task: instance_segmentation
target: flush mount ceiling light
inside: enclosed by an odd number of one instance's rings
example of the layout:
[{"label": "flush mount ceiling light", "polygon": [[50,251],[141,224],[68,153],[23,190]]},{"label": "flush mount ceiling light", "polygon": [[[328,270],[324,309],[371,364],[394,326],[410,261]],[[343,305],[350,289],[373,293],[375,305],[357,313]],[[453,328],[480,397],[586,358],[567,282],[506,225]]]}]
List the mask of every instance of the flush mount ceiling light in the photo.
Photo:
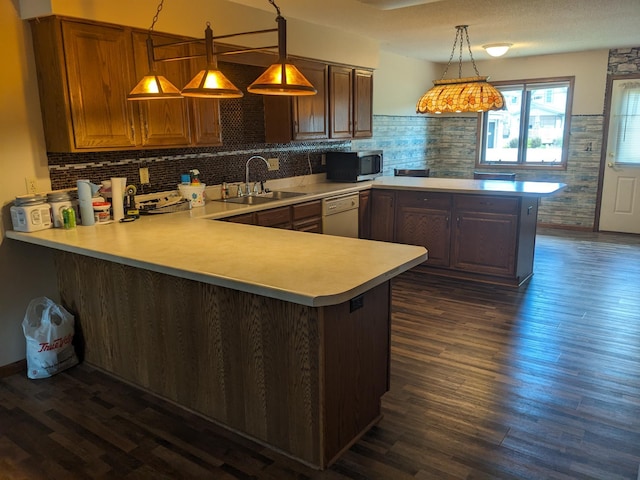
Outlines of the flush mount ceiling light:
[{"label": "flush mount ceiling light", "polygon": [[509,49],[513,45],[510,43],[495,43],[493,44],[483,45],[483,49],[490,55],[494,57],[499,57],[505,54]]},{"label": "flush mount ceiling light", "polygon": [[[247,88],[248,92],[265,95],[282,95],[291,96],[314,95],[318,92],[298,69],[288,59],[286,49],[286,21],[281,15],[280,10],[273,0],[268,0],[277,11],[277,28],[245,32],[215,37],[208,21],[205,31],[205,39],[158,45],[154,45],[152,37],[153,28],[163,7],[164,0],[161,0],[149,30],[147,45],[149,72],[134,88],[127,97],[130,100],[150,100],[189,97],[226,99],[243,97],[243,93],[217,68],[217,56],[278,49],[278,61],[272,65],[254,82]],[[155,62],[187,60],[201,55],[156,58],[155,54],[156,50],[173,46],[204,42],[207,67],[198,73],[181,91],[165,78],[155,71]],[[263,34],[277,32],[278,36],[278,45],[253,48],[242,48],[230,50],[215,54],[214,39],[228,38],[245,35]]]},{"label": "flush mount ceiling light", "polygon": [[[456,29],[456,36],[450,58],[441,80],[434,81],[434,86],[421,97],[417,104],[416,112],[423,114],[433,113],[437,114],[444,113],[481,112],[492,110],[500,110],[504,108],[504,98],[498,90],[487,82],[488,77],[480,75],[472,55],[467,28],[467,25],[458,25]],[[476,76],[462,78],[462,58],[463,44],[466,37],[469,54]],[[459,70],[457,79],[444,79],[451,63],[459,40]]]}]

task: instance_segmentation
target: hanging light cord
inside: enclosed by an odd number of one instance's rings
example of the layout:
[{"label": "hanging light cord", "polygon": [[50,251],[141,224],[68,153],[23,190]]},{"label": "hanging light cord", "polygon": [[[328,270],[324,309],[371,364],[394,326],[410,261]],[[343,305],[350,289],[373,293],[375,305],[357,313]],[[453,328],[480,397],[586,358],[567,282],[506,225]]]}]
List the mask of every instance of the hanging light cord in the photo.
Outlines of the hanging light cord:
[{"label": "hanging light cord", "polygon": [[442,76],[440,80],[444,80],[452,61],[453,57],[455,53],[458,42],[460,40],[459,51],[459,77],[457,78],[462,78],[462,59],[463,45],[464,41],[462,32],[464,31],[466,38],[469,53],[476,76],[480,76],[480,75],[472,55],[467,25],[460,25],[456,27],[456,35],[449,60]]},{"label": "hanging light cord", "polygon": [[159,4],[158,5],[156,13],[153,18],[151,26],[149,28],[149,35],[152,32],[155,25],[158,20],[159,15],[163,7],[164,0],[161,0]]},{"label": "hanging light cord", "polygon": [[268,0],[270,4],[272,4],[275,9],[276,9],[277,15],[277,16],[281,16],[281,12],[279,8],[276,4],[274,0]]}]

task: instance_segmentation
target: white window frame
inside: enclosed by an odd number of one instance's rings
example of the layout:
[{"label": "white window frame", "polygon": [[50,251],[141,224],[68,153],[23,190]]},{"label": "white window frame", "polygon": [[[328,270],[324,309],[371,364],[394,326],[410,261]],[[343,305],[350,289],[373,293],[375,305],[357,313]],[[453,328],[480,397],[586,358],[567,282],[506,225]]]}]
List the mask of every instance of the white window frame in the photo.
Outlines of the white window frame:
[{"label": "white window frame", "polygon": [[[502,168],[517,169],[527,168],[560,169],[566,170],[569,147],[571,115],[571,109],[573,101],[574,77],[562,77],[495,82],[490,83],[501,91],[512,91],[516,90],[521,92],[521,99],[520,120],[517,133],[517,160],[487,160],[486,146],[488,142],[487,134],[498,134],[495,128],[495,113],[486,112],[479,114],[479,126],[476,153],[476,167],[491,167],[498,166]],[[526,145],[525,141],[529,140],[529,131],[533,126],[529,125],[531,98],[531,92],[547,87],[567,86],[561,153],[559,151],[559,160],[541,161],[526,160],[527,152],[533,148]],[[506,105],[508,109],[512,105]]]}]

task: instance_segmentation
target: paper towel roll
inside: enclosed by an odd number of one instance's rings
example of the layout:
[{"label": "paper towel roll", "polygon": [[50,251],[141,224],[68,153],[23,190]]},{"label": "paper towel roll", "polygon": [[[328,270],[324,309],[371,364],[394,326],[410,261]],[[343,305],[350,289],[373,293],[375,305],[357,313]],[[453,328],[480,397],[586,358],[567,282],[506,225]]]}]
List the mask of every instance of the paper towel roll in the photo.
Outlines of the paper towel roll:
[{"label": "paper towel roll", "polygon": [[112,202],[113,220],[118,221],[124,218],[124,194],[126,187],[126,177],[112,177],[111,180]]},{"label": "paper towel roll", "polygon": [[93,187],[100,187],[93,184],[88,180],[77,180],[78,196],[78,200],[81,218],[83,226],[90,226],[95,224],[95,221],[92,203],[92,199],[93,195],[98,189]]}]

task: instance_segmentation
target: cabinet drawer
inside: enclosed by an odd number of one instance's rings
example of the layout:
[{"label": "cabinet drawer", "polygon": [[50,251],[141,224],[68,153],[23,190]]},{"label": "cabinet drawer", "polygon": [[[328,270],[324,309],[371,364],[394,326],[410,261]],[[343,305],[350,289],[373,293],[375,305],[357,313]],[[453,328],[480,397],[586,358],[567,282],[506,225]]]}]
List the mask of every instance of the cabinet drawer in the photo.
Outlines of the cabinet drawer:
[{"label": "cabinet drawer", "polygon": [[308,202],[306,203],[296,204],[292,206],[292,218],[294,222],[303,219],[313,217],[320,217],[322,213],[322,205],[320,200],[316,201]]},{"label": "cabinet drawer", "polygon": [[400,206],[409,206],[413,207],[443,210],[447,210],[451,208],[452,198],[450,194],[434,192],[404,191],[400,191],[397,195],[397,204]]},{"label": "cabinet drawer", "polygon": [[285,207],[275,208],[265,211],[256,213],[256,224],[260,226],[280,226],[285,227],[291,224],[291,220],[289,206]]},{"label": "cabinet drawer", "polygon": [[478,195],[455,195],[454,200],[456,209],[461,210],[474,211],[486,213],[498,213],[517,214],[519,209],[519,202],[518,198],[508,197],[502,197]]},{"label": "cabinet drawer", "polygon": [[254,222],[254,215],[253,213],[249,213],[247,214],[243,214],[230,217],[222,219],[222,220],[227,221],[232,223],[253,224]]}]

